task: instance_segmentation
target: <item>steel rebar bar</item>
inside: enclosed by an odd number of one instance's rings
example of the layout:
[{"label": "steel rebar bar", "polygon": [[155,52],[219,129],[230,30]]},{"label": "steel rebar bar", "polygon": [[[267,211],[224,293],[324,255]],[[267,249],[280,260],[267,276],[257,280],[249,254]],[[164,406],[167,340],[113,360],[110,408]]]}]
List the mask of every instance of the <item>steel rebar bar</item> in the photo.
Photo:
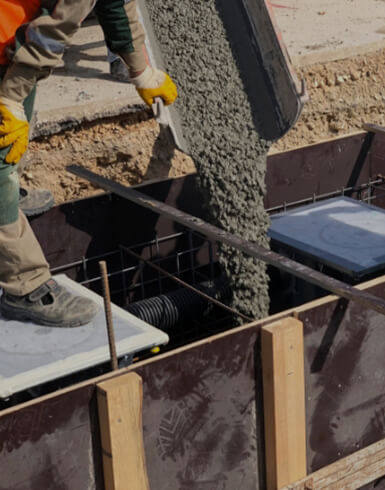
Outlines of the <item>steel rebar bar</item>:
[{"label": "steel rebar bar", "polygon": [[111,366],[112,370],[118,370],[118,364],[116,348],[114,330],[112,316],[111,304],[109,284],[108,279],[107,266],[105,261],[100,261],[99,264],[102,282],[105,313],[107,329],[109,346],[111,361]]}]

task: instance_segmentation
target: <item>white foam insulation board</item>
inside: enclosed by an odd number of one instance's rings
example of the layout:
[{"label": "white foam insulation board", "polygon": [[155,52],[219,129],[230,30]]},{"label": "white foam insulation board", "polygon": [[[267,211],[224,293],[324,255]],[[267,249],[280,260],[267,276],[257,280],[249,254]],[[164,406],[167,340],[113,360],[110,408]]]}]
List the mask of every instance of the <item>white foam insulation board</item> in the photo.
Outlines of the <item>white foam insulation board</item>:
[{"label": "white foam insulation board", "polygon": [[271,216],[271,226],[268,233],[272,239],[293,249],[297,253],[313,258],[318,263],[325,264],[352,276],[360,277],[377,270],[385,269],[385,211],[378,207],[347,197],[338,197],[299,207],[291,211]]},{"label": "white foam insulation board", "polygon": [[[77,295],[87,297],[95,301],[100,307],[99,312],[91,323],[77,328],[54,328],[23,322],[6,320],[0,316],[0,398],[6,398],[18,392],[108,361],[110,357],[103,301],[102,297],[61,274],[54,277],[57,282]],[[167,344],[169,339],[167,334],[137,318],[119,307],[113,304],[112,309],[116,346],[118,357],[136,353],[160,345]]]}]

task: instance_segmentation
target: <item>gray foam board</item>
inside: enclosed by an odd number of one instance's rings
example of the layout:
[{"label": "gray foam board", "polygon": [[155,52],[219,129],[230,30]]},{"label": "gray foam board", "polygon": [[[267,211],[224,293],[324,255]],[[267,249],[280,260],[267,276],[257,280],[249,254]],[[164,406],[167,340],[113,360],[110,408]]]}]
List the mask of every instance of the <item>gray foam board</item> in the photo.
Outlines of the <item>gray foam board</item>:
[{"label": "gray foam board", "polygon": [[268,235],[276,241],[289,246],[305,255],[314,258],[317,262],[325,264],[342,271],[352,276],[361,276],[385,267],[385,211],[375,206],[346,197],[337,197],[313,204],[302,206],[291,211],[272,216]]},{"label": "gray foam board", "polygon": [[[73,281],[64,275],[56,275],[55,280],[75,294],[91,298],[100,306],[99,312],[91,323],[81,327],[65,329],[41,326],[31,323],[6,320],[0,316],[0,398],[6,398],[15,393],[81,370],[100,364],[110,359],[107,333],[103,303],[103,298],[81,285]],[[132,354],[159,345],[167,344],[169,339],[167,334],[146,323],[124,310],[113,304],[112,309],[116,346],[118,356]]]}]

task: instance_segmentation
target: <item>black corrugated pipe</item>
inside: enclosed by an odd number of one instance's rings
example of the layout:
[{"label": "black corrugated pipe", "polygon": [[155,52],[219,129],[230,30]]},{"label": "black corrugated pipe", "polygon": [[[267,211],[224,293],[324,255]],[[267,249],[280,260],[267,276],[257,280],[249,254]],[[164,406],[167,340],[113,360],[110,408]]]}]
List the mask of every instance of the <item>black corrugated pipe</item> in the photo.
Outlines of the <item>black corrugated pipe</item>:
[{"label": "black corrugated pipe", "polygon": [[[198,319],[208,314],[212,308],[212,302],[193,291],[185,288],[181,288],[171,292],[136,302],[127,306],[126,310],[140,319],[162,330],[167,330],[184,321],[189,321],[193,318]],[[230,290],[223,280],[217,280],[213,282],[204,282],[195,287],[207,295],[218,300],[222,300],[230,296]]]}]

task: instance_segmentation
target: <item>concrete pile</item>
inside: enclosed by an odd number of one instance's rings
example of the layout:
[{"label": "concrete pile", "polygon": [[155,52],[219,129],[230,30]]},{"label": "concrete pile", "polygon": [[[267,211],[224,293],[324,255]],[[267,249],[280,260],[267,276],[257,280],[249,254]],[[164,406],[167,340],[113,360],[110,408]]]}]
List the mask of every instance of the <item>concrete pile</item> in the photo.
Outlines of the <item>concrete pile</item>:
[{"label": "concrete pile", "polygon": [[[180,95],[177,105],[182,121],[184,135],[190,147],[192,157],[197,167],[201,185],[208,212],[208,221],[247,240],[268,246],[266,234],[268,219],[264,206],[266,159],[269,143],[260,138],[253,117],[253,99],[259,94],[249,95],[244,88],[244,73],[240,74],[237,57],[242,55],[244,41],[233,35],[235,22],[239,22],[239,12],[230,13],[228,0],[201,0],[194,2],[187,0],[148,0],[147,4],[152,24],[165,60],[166,68],[177,83]],[[220,251],[220,261],[233,289],[232,307],[253,318],[267,317],[269,307],[268,282],[265,265],[223,245]],[[244,26],[240,23],[237,27],[241,33]]]}]

